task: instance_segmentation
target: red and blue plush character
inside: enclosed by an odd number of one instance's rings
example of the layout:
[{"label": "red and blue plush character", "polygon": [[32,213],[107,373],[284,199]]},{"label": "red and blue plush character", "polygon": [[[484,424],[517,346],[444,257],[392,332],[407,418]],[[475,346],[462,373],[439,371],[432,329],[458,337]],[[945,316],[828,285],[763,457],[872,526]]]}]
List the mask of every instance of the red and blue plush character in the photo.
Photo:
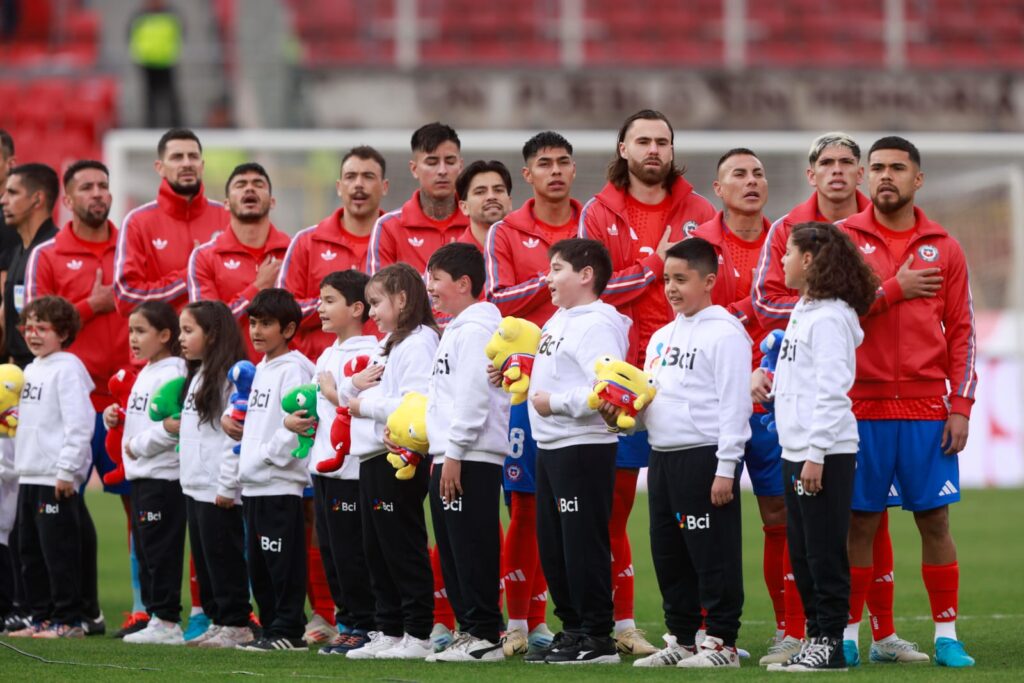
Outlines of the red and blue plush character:
[{"label": "red and blue plush character", "polygon": [[[763,338],[760,344],[760,349],[763,354],[760,366],[770,383],[774,384],[774,375],[776,370],[784,335],[784,331],[776,329]],[[769,432],[776,432],[776,425],[774,411],[774,401],[761,403],[768,412],[760,418],[761,424],[766,427]]]},{"label": "red and blue plush character", "polygon": [[[335,451],[334,457],[323,460],[316,465],[317,471],[321,473],[333,472],[341,468],[351,448],[351,416],[347,406],[338,406],[336,410],[336,415],[331,427],[330,436],[330,442]],[[369,366],[371,357],[364,355],[353,357],[343,365],[342,372],[345,377],[351,377]]]},{"label": "red and blue plush character", "polygon": [[104,485],[111,486],[122,483],[125,479],[122,444],[124,434],[125,408],[137,375],[137,371],[129,367],[123,367],[108,379],[108,388],[118,407],[118,425],[107,431],[104,444],[108,456],[116,467],[102,476]]},{"label": "red and blue plush character", "polygon": [[[228,397],[231,408],[230,418],[244,425],[251,389],[256,369],[252,362],[246,360],[242,360],[235,363],[228,372],[228,380],[235,386],[235,391]],[[235,455],[240,454],[240,444],[236,444],[233,448]]]}]

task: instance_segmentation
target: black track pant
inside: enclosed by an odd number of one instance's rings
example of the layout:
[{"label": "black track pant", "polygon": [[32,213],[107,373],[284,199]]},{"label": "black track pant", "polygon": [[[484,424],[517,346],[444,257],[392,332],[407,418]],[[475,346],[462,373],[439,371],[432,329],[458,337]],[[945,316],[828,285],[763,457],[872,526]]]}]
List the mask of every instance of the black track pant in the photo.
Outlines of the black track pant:
[{"label": "black track pant", "polygon": [[502,465],[483,462],[462,462],[460,478],[463,494],[457,499],[445,502],[441,499],[439,487],[444,459],[439,459],[433,467],[430,484],[430,501],[432,522],[447,594],[461,630],[477,637],[496,643],[503,628],[502,614],[499,605],[500,563],[500,500],[502,480]]},{"label": "black track pant", "polygon": [[248,567],[253,592],[266,638],[301,638],[305,628],[306,572],[305,529],[302,497],[295,495],[271,495],[267,496],[247,496],[243,498],[243,510],[248,531]]},{"label": "black track pant", "polygon": [[787,516],[787,539],[794,578],[804,606],[808,637],[841,638],[848,619],[849,609],[850,575],[847,544],[856,458],[856,454],[832,454],[826,456],[822,478],[822,490],[814,495],[805,495],[799,481],[804,462],[783,461],[783,470]]},{"label": "black track pant", "polygon": [[57,500],[54,486],[23,484],[19,486],[18,517],[19,552],[22,576],[32,619],[38,621],[50,620],[59,624],[79,624],[83,618],[81,546],[82,517],[85,505],[80,494]]},{"label": "black track pant", "polygon": [[555,613],[563,623],[563,631],[607,638],[614,624],[613,613],[609,521],[614,489],[617,443],[576,445],[552,450],[538,448],[536,467],[537,540],[541,563],[555,607]]},{"label": "black track pant", "polygon": [[663,602],[667,629],[684,645],[693,645],[695,632],[701,627],[701,608],[706,610],[707,635],[722,639],[727,646],[735,646],[743,604],[741,513],[738,478],[733,481],[733,501],[718,508],[711,504],[711,490],[718,464],[715,446],[707,446],[669,452],[651,451],[648,473],[651,553]]},{"label": "black track pant", "polygon": [[404,632],[418,639],[427,639],[433,626],[433,579],[427,547],[427,536],[423,503],[428,489],[430,462],[427,457],[420,463],[412,479],[401,481],[394,476],[396,471],[384,456],[377,456],[360,462],[360,501],[362,509],[363,538],[365,555],[375,602],[375,619],[378,629],[389,636],[401,636]]},{"label": "black track pant", "polygon": [[139,479],[131,481],[131,523],[136,555],[139,567],[141,597],[148,613],[166,621],[179,623],[181,616],[181,591],[185,535],[187,525],[186,500],[178,480]]},{"label": "black track pant", "polygon": [[190,545],[200,591],[200,600],[205,613],[214,624],[225,626],[244,626],[248,624],[250,612],[248,575],[244,553],[245,547],[243,522],[241,506],[225,509],[187,497],[186,502]]}]

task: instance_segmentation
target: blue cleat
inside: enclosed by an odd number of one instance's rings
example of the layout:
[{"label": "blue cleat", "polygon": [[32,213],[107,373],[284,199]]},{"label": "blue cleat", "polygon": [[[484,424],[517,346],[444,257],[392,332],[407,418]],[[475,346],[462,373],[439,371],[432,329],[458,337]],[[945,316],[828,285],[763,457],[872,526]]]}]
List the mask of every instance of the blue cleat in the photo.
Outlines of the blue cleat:
[{"label": "blue cleat", "polygon": [[187,627],[184,633],[184,639],[186,642],[197,638],[205,633],[209,629],[211,622],[208,616],[204,612],[190,617],[188,621]]},{"label": "blue cleat", "polygon": [[847,667],[852,668],[860,665],[860,658],[858,644],[852,640],[843,640],[843,648],[844,656],[846,661]]},{"label": "blue cleat", "polygon": [[944,637],[936,638],[935,645],[935,665],[953,668],[963,668],[975,666],[975,659],[967,654],[963,645],[960,641]]}]

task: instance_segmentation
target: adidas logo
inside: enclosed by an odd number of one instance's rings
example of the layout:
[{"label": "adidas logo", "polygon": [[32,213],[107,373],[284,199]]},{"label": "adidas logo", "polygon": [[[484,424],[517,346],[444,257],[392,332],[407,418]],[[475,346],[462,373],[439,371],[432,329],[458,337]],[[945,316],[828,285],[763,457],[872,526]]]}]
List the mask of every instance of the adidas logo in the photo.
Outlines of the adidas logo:
[{"label": "adidas logo", "polygon": [[893,484],[890,487],[889,494],[887,494],[891,497],[899,497],[899,493]]},{"label": "adidas logo", "polygon": [[81,269],[84,263],[80,260],[75,259],[67,262],[67,267],[68,269],[76,271]]},{"label": "adidas logo", "polygon": [[634,241],[638,241],[639,240],[638,236],[635,231],[631,226],[629,231],[631,239]]},{"label": "adidas logo", "polygon": [[523,245],[528,248],[535,248],[539,243],[539,239],[535,238],[530,238],[522,241]]},{"label": "adidas logo", "polygon": [[236,270],[240,267],[241,263],[234,259],[223,262],[224,267],[230,270]]},{"label": "adidas logo", "polygon": [[939,614],[935,615],[934,619],[935,621],[946,620],[951,620],[955,619],[957,614],[954,608],[950,607]]},{"label": "adidas logo", "polygon": [[626,578],[635,576],[634,566],[631,564],[616,576]]},{"label": "adidas logo", "polygon": [[424,242],[423,238],[412,237],[408,237],[408,243],[414,247],[418,248],[423,246]]},{"label": "adidas logo", "polygon": [[734,268],[734,277],[739,278],[740,276],[738,269]]},{"label": "adidas logo", "polygon": [[875,579],[874,582],[879,583],[894,583],[894,572],[890,572],[886,574]]},{"label": "adidas logo", "polygon": [[947,480],[943,486],[939,493],[939,497],[956,494],[958,493],[958,490],[951,482]]},{"label": "adidas logo", "polygon": [[795,577],[793,573],[788,573],[784,575],[784,582],[790,582],[795,583]]},{"label": "adidas logo", "polygon": [[866,243],[859,248],[863,253],[867,255],[871,254],[876,251],[876,247],[870,244]]},{"label": "adidas logo", "polygon": [[503,581],[518,582],[526,582],[526,576],[524,572],[520,569],[516,569],[508,574],[502,579]]},{"label": "adidas logo", "polygon": [[545,591],[535,596],[531,597],[531,600],[541,601],[546,602],[548,599],[548,593],[549,592]]},{"label": "adidas logo", "polygon": [[330,261],[334,260],[337,256],[337,254],[328,248],[328,249],[320,254],[321,258],[325,261]]},{"label": "adidas logo", "polygon": [[168,241],[165,239],[157,238],[152,240],[152,244],[156,250],[164,250],[168,245]]},{"label": "adidas logo", "polygon": [[434,595],[435,599],[448,599],[447,593],[445,587],[437,591],[434,591]]},{"label": "adidas logo", "polygon": [[614,222],[608,229],[607,231],[608,235],[613,236],[617,236],[618,234],[618,230],[617,226]]}]

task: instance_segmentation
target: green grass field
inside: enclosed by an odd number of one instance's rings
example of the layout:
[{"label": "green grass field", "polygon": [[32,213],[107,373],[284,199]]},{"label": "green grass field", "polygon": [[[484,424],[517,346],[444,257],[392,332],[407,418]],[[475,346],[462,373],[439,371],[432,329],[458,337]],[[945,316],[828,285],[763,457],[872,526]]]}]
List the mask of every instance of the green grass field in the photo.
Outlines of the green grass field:
[{"label": "green grass field", "polygon": [[[73,680],[170,680],[260,677],[266,679],[318,679],[410,681],[464,681],[484,675],[491,680],[618,680],[626,676],[655,680],[761,676],[766,674],[748,659],[740,671],[697,673],[669,669],[641,670],[628,666],[557,667],[525,664],[518,660],[494,665],[453,665],[420,663],[362,662],[302,653],[267,654],[126,645],[109,637],[95,637],[82,641],[59,642],[0,638],[0,680],[62,681]],[[1020,520],[1024,518],[1024,497],[1021,490],[966,491],[966,501],[953,507],[953,532],[959,546],[961,578],[959,635],[979,664],[972,670],[950,671],[930,665],[863,665],[848,675],[865,679],[929,680],[933,677],[962,680],[1017,679],[1024,675],[1024,582],[1020,581],[1024,558]],[[896,513],[891,524],[896,556],[896,608],[898,633],[931,654],[932,627],[919,569],[919,543],[910,514]],[[102,605],[113,631],[130,605],[123,513],[116,498],[90,491],[87,498],[100,536],[100,588]],[[744,494],[746,603],[739,644],[752,652],[756,663],[775,627],[760,568],[762,536],[754,498]],[[647,630],[652,642],[660,643],[663,623],[646,537],[646,498],[640,495],[630,525],[636,573],[636,615],[639,626]],[[869,632],[865,623],[861,632],[862,656],[866,663]]]}]

